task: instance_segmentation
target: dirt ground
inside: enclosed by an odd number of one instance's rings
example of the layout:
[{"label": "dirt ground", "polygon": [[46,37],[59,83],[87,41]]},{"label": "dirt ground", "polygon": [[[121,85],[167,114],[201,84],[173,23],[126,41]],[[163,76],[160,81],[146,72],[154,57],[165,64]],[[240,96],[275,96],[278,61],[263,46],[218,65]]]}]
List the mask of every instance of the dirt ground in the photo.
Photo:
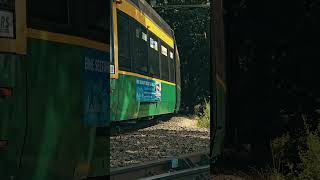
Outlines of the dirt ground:
[{"label": "dirt ground", "polygon": [[[154,160],[156,160],[179,155],[207,150],[209,153],[210,133],[210,129],[202,128],[197,127],[197,122],[194,118],[178,116],[177,117],[173,117],[169,120],[160,122],[158,124],[132,132],[118,135],[111,137],[111,168],[124,167]],[[248,159],[245,154],[245,152],[235,153],[228,151],[223,154],[227,156],[223,159],[224,164],[220,165],[212,176],[211,174],[211,179],[218,180],[261,180],[258,175],[247,174],[242,172],[249,172],[247,168],[241,169],[243,168],[237,169],[240,167],[248,163],[244,161]]]},{"label": "dirt ground", "polygon": [[210,147],[209,145],[210,141],[210,133],[209,129],[197,127],[197,121],[191,118],[178,116],[180,117],[173,117],[167,121],[163,121],[153,126],[137,130],[133,132],[112,136],[110,141],[111,149],[111,153],[110,162],[111,168],[122,167],[149,161],[158,160],[170,157],[179,156],[186,154],[198,152],[209,151]]}]

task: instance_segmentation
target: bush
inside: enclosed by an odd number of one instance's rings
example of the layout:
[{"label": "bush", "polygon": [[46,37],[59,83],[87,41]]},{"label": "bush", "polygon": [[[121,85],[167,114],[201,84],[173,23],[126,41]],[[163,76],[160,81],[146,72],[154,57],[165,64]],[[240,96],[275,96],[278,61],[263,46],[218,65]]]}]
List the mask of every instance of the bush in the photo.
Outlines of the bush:
[{"label": "bush", "polygon": [[285,178],[284,168],[289,167],[289,169],[292,169],[291,162],[287,157],[286,154],[288,149],[291,142],[291,138],[289,134],[286,134],[282,136],[274,139],[274,140],[271,141],[272,163],[272,168],[270,168],[269,173],[269,178],[273,180],[273,179],[278,180],[284,180]]},{"label": "bush", "polygon": [[[320,179],[320,137],[319,139],[320,125],[316,130],[312,131],[310,127],[307,125],[306,121],[303,116],[304,124],[304,133],[300,136],[294,137],[287,134],[273,140],[271,144],[272,153],[273,161],[273,167],[271,168],[270,177],[272,179]],[[298,161],[294,160],[297,156]]]},{"label": "bush", "polygon": [[275,170],[271,171],[271,174],[269,178],[271,180],[285,180],[286,179],[285,175],[284,175],[280,172],[274,169]]},{"label": "bush", "polygon": [[194,108],[194,115],[197,120],[197,123],[198,127],[210,128],[210,101],[207,101],[205,98],[204,103],[196,105]]},{"label": "bush", "polygon": [[298,166],[300,167],[302,171],[299,175],[299,179],[319,179],[320,177],[320,139],[318,135],[318,133],[320,130],[319,125],[316,131],[312,132],[311,132],[309,127],[308,127],[305,122],[306,134],[305,140],[306,146],[306,148],[300,148],[299,154],[301,161],[300,165]]}]

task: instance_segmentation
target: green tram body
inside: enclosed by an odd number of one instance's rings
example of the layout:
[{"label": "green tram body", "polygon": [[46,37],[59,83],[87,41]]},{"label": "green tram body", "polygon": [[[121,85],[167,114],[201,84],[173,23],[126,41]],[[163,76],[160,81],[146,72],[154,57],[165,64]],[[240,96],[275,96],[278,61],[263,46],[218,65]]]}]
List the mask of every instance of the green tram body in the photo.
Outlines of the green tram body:
[{"label": "green tram body", "polygon": [[[157,23],[152,24],[150,20],[155,18],[157,22],[163,22],[142,0],[126,1],[111,1],[107,0],[73,1],[58,0],[52,1],[26,0],[17,1],[0,1],[0,15],[9,18],[14,29],[8,29],[8,33],[0,34],[0,159],[0,179],[20,180],[29,179],[33,180],[84,179],[88,177],[104,176],[109,174],[109,137],[97,133],[98,126],[108,127],[109,122],[123,120],[176,112],[179,108],[180,102],[180,77],[178,52],[172,34],[166,36]],[[146,26],[154,36],[159,35],[159,46],[161,37],[163,44],[174,52],[175,62],[174,80],[161,80],[161,77],[152,79],[152,75],[127,70],[123,72],[118,65],[122,59],[118,59],[118,55],[117,32],[117,10],[126,13],[127,7],[121,6],[128,3],[144,9],[134,10],[141,13],[148,10],[149,19],[138,17],[139,23]],[[90,119],[107,118],[108,122],[103,124],[96,122],[87,126],[84,121],[84,103],[86,99],[84,72],[87,52],[108,55],[114,74],[104,73],[103,77],[108,83],[108,97],[104,99],[110,102],[110,117],[103,113],[93,113]],[[137,103],[136,98],[136,78],[141,78],[161,82],[161,101]],[[103,29],[111,25],[111,29]],[[106,14],[100,15],[99,11]],[[91,13],[90,17],[84,16]],[[10,18],[15,18],[11,22]],[[147,45],[151,44],[148,40]]]},{"label": "green tram body", "polygon": [[[117,43],[119,48],[118,52],[111,51],[120,58],[112,60],[111,65],[119,65],[114,74],[111,74],[110,88],[111,88],[110,100],[111,112],[111,121],[119,121],[159,115],[177,112],[179,110],[180,102],[180,65],[178,53],[176,45],[174,41],[174,35],[172,30],[154,10],[143,0],[136,0],[132,1],[124,0],[116,5],[117,12],[113,13],[113,18],[118,20],[113,22],[113,26],[117,26],[117,35],[113,35],[119,37]],[[137,79],[149,80],[161,83],[161,99],[157,101],[146,101],[142,102],[137,99]],[[151,47],[151,37],[156,42],[157,50]],[[161,53],[162,48],[166,48],[167,52],[167,56]],[[145,36],[143,40],[143,32]],[[169,56],[172,52],[172,57]],[[142,55],[137,54],[142,53]]]},{"label": "green tram body", "polygon": [[171,113],[175,112],[176,104],[176,86],[163,83],[161,84],[162,92],[162,97],[161,102],[151,103],[141,103],[136,101],[136,89],[135,89],[137,77],[130,75],[119,75],[119,79],[114,81],[115,90],[110,97],[111,101],[111,109],[115,106],[114,110],[111,113],[111,119],[114,121],[120,121],[125,120],[134,119],[158,115]]}]

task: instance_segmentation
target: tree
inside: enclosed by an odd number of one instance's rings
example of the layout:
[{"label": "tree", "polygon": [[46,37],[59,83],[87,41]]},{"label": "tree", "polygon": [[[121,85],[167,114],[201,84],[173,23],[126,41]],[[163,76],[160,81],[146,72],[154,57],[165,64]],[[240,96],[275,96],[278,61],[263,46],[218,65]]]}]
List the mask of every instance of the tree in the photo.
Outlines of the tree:
[{"label": "tree", "polygon": [[[244,0],[232,0],[225,3],[226,56],[228,64],[228,78],[230,113],[230,118],[234,127],[242,129],[244,134],[248,134],[247,138],[257,143],[288,130],[295,133],[297,129],[303,128],[303,122],[301,118],[301,114],[308,114],[309,118],[314,120],[320,118],[315,112],[320,105],[317,101],[320,96],[320,86],[317,82],[320,74],[317,68],[320,54],[317,52],[319,39],[318,37],[320,12],[319,1],[299,0],[286,0],[280,1],[272,0],[266,1]],[[289,118],[281,118],[281,113],[287,114]]]},{"label": "tree", "polygon": [[[171,27],[174,30],[180,56],[181,64],[182,99],[182,109],[186,110],[187,113],[193,113],[193,107],[197,104],[204,100],[202,98],[208,98],[210,94],[209,78],[210,68],[209,64],[210,58],[210,50],[209,39],[208,37],[210,34],[209,30],[210,16],[209,8],[168,8],[164,0],[156,0],[157,7],[156,10],[161,16]],[[167,5],[173,4],[178,5],[204,4],[208,1],[205,0],[168,0]]]}]

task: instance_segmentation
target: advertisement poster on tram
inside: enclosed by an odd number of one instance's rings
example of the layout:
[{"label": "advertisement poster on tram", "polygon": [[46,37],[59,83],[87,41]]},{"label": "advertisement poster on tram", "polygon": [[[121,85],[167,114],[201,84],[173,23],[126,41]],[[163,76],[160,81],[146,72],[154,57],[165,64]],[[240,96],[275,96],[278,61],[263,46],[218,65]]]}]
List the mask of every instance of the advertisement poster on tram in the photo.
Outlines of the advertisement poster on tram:
[{"label": "advertisement poster on tram", "polygon": [[109,56],[105,53],[96,50],[90,49],[85,49],[84,62],[83,84],[84,94],[83,98],[84,108],[84,112],[83,116],[84,124],[89,127],[105,126],[108,122],[109,118],[108,109],[109,103],[109,99],[108,95],[109,89],[108,82],[109,84]]},{"label": "advertisement poster on tram", "polygon": [[138,78],[136,81],[136,100],[139,102],[156,102],[161,101],[161,82],[155,81],[142,78]]}]

